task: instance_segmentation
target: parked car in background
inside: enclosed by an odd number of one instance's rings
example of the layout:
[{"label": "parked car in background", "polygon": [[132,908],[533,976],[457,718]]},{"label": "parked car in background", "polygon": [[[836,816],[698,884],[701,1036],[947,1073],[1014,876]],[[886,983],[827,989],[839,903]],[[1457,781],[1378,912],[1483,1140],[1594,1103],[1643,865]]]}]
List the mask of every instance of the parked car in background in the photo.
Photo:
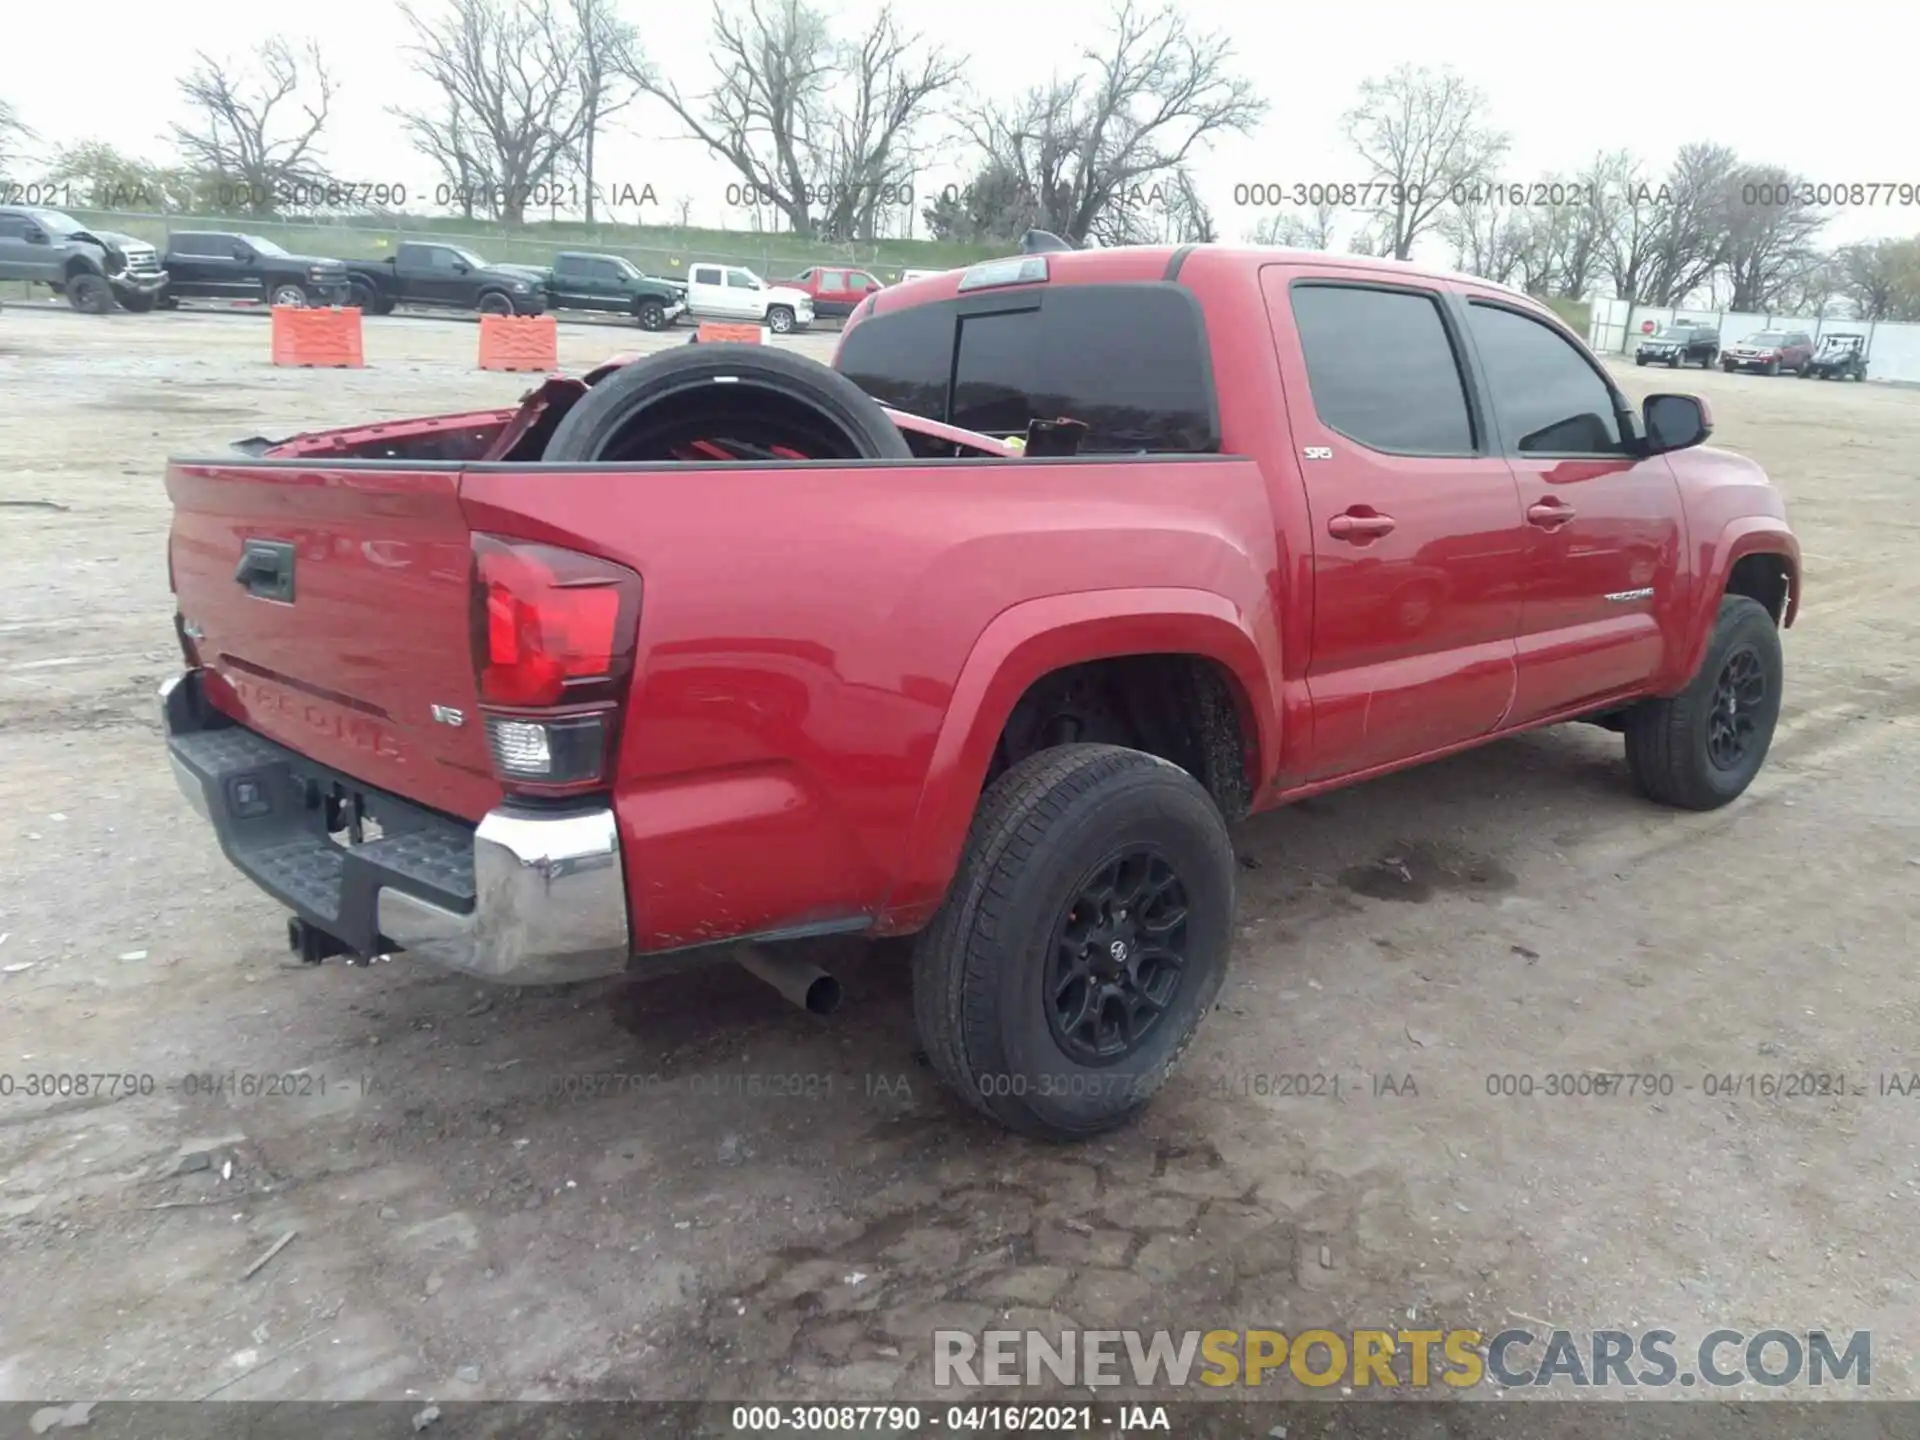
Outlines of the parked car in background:
[{"label": "parked car in background", "polygon": [[618,255],[578,252],[559,252],[552,267],[543,272],[549,308],[631,315],[642,330],[657,331],[666,328],[688,308],[684,283],[647,276],[630,261]]},{"label": "parked car in background", "polygon": [[1720,339],[1717,328],[1686,322],[1674,322],[1660,328],[1643,339],[1635,353],[1636,364],[1643,366],[1656,363],[1678,368],[1685,364],[1696,363],[1709,368],[1719,359]]},{"label": "parked car in background", "polygon": [[546,312],[546,293],[538,267],[495,266],[463,247],[440,243],[402,242],[393,255],[377,261],[350,261],[347,266],[351,302],[369,314],[386,315],[399,305],[503,315],[536,315]]},{"label": "parked car in background", "polygon": [[116,306],[138,313],[154,309],[169,279],[153,246],[126,234],[91,231],[65,212],[32,207],[0,207],[0,279],[44,285],[82,313],[106,314]]},{"label": "parked car in background", "polygon": [[820,266],[808,268],[792,279],[777,283],[803,292],[811,297],[815,314],[818,318],[844,320],[867,295],[884,287],[882,282],[866,271],[844,267]]},{"label": "parked car in background", "polygon": [[164,264],[169,275],[168,299],[193,298],[264,301],[282,307],[345,305],[349,299],[347,264],[337,259],[292,254],[271,240],[253,234],[212,231],[170,232]]},{"label": "parked car in background", "polygon": [[1867,377],[1866,336],[1852,333],[1823,335],[1810,364],[1802,373],[1803,377],[1864,381]]},{"label": "parked car in background", "polygon": [[1769,375],[1777,375],[1785,371],[1803,373],[1811,362],[1814,348],[1812,338],[1804,331],[1769,330],[1750,335],[1737,344],[1726,348],[1722,353],[1721,367],[1729,373],[1738,370],[1757,370]]},{"label": "parked car in background", "polygon": [[812,296],[788,285],[771,285],[751,271],[743,268],[703,262],[690,265],[686,297],[688,313],[700,320],[761,323],[778,335],[809,327],[815,318]]}]

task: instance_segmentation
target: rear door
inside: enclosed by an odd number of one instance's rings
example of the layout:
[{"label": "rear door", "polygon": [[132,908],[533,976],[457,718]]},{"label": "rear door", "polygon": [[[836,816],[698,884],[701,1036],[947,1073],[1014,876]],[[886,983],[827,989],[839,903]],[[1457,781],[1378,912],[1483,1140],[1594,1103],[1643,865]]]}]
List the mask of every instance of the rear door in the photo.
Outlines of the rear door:
[{"label": "rear door", "polygon": [[1527,541],[1514,475],[1500,455],[1465,368],[1466,343],[1447,293],[1426,282],[1381,283],[1377,272],[1269,265],[1261,277],[1307,497],[1311,528],[1312,638],[1306,676],[1314,722],[1305,778],[1327,780],[1488,735],[1502,722],[1513,697],[1522,567]]},{"label": "rear door", "polygon": [[828,318],[843,318],[851,313],[853,302],[849,289],[847,272],[840,269],[821,269],[814,293],[814,307],[817,315]]},{"label": "rear door", "polygon": [[1663,456],[1637,460],[1627,452],[1620,412],[1628,404],[1595,360],[1568,335],[1534,312],[1496,297],[1475,294],[1465,298],[1466,327],[1489,394],[1499,444],[1518,486],[1526,527],[1525,593],[1518,639],[1518,687],[1510,723],[1521,724],[1632,689],[1660,669],[1668,644],[1659,616],[1678,614],[1682,573],[1681,502],[1673,472]]},{"label": "rear door", "polygon": [[470,535],[458,503],[459,465],[386,471],[372,465],[317,478],[310,465],[282,462],[231,465],[170,465],[166,484],[174,509],[169,555],[181,621],[199,631],[198,654],[242,722],[288,747],[365,782],[475,820],[499,799],[479,717],[470,628]]},{"label": "rear door", "polygon": [[690,309],[697,315],[714,318],[726,315],[724,278],[722,268],[714,265],[694,265],[689,272],[688,301]]},{"label": "rear door", "polygon": [[598,308],[593,296],[590,269],[593,262],[582,256],[558,255],[551,270],[550,287],[555,308],[577,309]]},{"label": "rear door", "polygon": [[43,283],[58,277],[58,264],[52,259],[53,247],[45,230],[21,211],[0,211],[0,262],[10,277]]},{"label": "rear door", "polygon": [[186,233],[170,236],[166,266],[169,276],[169,290],[176,295],[193,298],[216,298],[222,293],[204,250],[212,237],[201,234]]}]

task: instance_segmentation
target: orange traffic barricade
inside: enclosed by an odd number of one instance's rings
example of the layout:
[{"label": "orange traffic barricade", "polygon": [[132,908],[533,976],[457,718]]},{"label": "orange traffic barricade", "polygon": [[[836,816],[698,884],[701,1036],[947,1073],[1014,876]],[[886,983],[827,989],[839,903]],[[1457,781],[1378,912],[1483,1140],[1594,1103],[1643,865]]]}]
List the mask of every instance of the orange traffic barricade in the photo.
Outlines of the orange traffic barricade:
[{"label": "orange traffic barricade", "polygon": [[271,310],[271,358],[274,366],[303,367],[363,368],[362,313],[358,308],[312,308],[277,306]]},{"label": "orange traffic barricade", "polygon": [[489,315],[480,316],[479,367],[484,370],[503,371],[550,371],[558,368],[556,320],[550,315],[528,317]]},{"label": "orange traffic barricade", "polygon": [[748,324],[736,324],[709,322],[703,322],[698,326],[697,337],[700,343],[763,343],[765,336],[764,327]]}]

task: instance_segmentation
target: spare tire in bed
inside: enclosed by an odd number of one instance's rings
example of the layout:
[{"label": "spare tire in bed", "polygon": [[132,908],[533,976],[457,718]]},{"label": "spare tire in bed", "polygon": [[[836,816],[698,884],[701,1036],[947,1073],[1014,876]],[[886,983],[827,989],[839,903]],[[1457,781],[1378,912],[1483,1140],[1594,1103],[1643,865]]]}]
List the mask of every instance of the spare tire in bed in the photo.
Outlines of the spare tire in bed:
[{"label": "spare tire in bed", "polygon": [[795,459],[836,460],[913,458],[907,441],[878,404],[850,380],[827,366],[778,349],[742,344],[703,344],[664,351],[622,367],[593,386],[570,407],[542,453],[542,461],[578,463]]}]

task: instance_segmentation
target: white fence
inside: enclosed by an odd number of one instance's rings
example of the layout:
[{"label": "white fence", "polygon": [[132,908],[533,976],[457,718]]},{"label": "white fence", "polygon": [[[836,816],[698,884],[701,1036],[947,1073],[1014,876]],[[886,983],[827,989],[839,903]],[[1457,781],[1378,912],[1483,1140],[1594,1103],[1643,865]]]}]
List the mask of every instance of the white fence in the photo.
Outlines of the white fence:
[{"label": "white fence", "polygon": [[1817,345],[1823,333],[1865,335],[1870,381],[1893,381],[1920,384],[1920,324],[1855,320],[1634,305],[1614,298],[1592,301],[1589,342],[1598,353],[1628,354],[1642,336],[1649,322],[1656,327],[1676,321],[1690,321],[1718,328],[1723,345],[1734,344],[1749,335],[1765,330],[1793,329],[1810,334]]}]

